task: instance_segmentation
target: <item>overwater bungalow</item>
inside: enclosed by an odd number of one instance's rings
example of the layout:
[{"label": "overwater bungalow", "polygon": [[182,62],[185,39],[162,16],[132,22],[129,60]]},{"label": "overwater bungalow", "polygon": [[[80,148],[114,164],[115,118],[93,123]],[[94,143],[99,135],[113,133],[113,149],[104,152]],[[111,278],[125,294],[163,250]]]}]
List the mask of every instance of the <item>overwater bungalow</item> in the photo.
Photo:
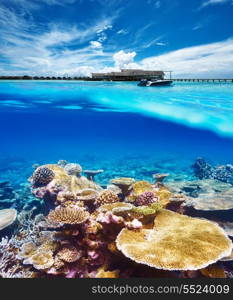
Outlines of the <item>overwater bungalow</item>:
[{"label": "overwater bungalow", "polygon": [[164,79],[165,73],[162,71],[152,71],[136,69],[123,69],[119,72],[101,73],[92,73],[92,79],[95,80],[120,81],[139,81],[144,78],[152,78],[162,80]]}]

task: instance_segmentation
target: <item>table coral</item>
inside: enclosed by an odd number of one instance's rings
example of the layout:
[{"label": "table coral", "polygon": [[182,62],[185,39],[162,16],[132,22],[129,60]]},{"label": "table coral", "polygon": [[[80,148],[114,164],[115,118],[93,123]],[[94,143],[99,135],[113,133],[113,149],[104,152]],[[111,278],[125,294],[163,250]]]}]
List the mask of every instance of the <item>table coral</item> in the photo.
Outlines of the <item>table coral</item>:
[{"label": "table coral", "polygon": [[0,230],[1,230],[11,225],[16,220],[17,216],[17,211],[14,209],[2,209],[4,210],[0,210]]},{"label": "table coral", "polygon": [[37,252],[29,258],[25,260],[24,259],[24,264],[32,264],[35,269],[40,270],[44,270],[50,268],[54,263],[53,252],[51,251],[44,251],[42,252],[39,251]]},{"label": "table coral", "polygon": [[127,257],[139,263],[160,269],[169,270],[197,270],[205,267],[217,261],[223,257],[230,255],[232,248],[232,243],[223,230],[216,224],[212,222],[204,220],[181,215],[167,210],[161,210],[156,216],[153,229],[143,229],[136,231],[132,231],[124,228],[117,237],[117,247]]},{"label": "table coral", "polygon": [[66,224],[74,225],[75,224],[80,224],[84,222],[88,219],[89,215],[89,213],[83,209],[81,208],[60,207],[59,207],[57,207],[57,208],[49,213],[48,218],[49,222],[53,223]]}]

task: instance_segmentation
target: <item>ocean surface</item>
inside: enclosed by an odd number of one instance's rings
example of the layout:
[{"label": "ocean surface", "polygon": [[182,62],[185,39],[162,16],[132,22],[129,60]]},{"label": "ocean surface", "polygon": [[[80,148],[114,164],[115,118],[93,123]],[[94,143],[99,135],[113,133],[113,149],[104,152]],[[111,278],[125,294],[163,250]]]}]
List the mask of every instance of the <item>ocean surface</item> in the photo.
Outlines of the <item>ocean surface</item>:
[{"label": "ocean surface", "polygon": [[0,180],[10,180],[14,185],[26,181],[32,172],[32,164],[54,163],[61,159],[79,163],[85,168],[92,169],[103,168],[106,172],[98,178],[105,183],[111,178],[117,176],[126,176],[150,179],[153,172],[170,172],[172,181],[193,177],[191,166],[197,157],[203,157],[215,164],[233,163],[233,83],[175,83],[170,87],[154,87],[148,88],[138,87],[137,83],[62,81],[0,81]]}]

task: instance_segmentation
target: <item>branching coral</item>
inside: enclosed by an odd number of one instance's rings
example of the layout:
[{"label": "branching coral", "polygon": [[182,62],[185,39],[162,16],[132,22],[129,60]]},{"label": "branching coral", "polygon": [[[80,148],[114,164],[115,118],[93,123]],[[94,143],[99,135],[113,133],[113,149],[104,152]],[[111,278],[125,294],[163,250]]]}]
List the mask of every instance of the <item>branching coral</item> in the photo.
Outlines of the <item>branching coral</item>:
[{"label": "branching coral", "polygon": [[230,254],[232,250],[232,243],[223,230],[213,222],[181,215],[167,210],[161,210],[156,217],[153,229],[142,229],[138,231],[132,231],[124,228],[117,237],[117,247],[126,256],[139,263],[160,269],[169,270],[197,270],[207,266]]},{"label": "branching coral", "polygon": [[14,236],[10,239],[6,238],[3,238],[0,242],[0,277],[3,278],[31,278],[33,277],[33,273],[30,269],[23,266],[18,259],[16,255],[16,249],[19,244],[19,243],[18,239]]},{"label": "branching coral", "polygon": [[107,190],[105,190],[101,192],[100,193],[95,202],[96,205],[99,206],[106,204],[112,203],[116,203],[120,201],[120,200],[116,194],[111,191]]},{"label": "branching coral", "polygon": [[61,260],[65,262],[70,263],[74,262],[80,259],[82,255],[82,252],[77,250],[74,246],[68,245],[66,245],[62,247],[57,254],[57,257]]},{"label": "branching coral", "polygon": [[61,207],[57,207],[57,208],[49,213],[48,218],[49,222],[53,223],[64,224],[69,224],[71,225],[84,223],[88,218],[89,217],[89,213],[83,209],[81,208]]},{"label": "branching coral", "polygon": [[144,192],[137,197],[135,201],[135,204],[138,206],[149,205],[157,201],[158,199],[157,197],[156,199],[154,192],[150,191],[146,192]]}]

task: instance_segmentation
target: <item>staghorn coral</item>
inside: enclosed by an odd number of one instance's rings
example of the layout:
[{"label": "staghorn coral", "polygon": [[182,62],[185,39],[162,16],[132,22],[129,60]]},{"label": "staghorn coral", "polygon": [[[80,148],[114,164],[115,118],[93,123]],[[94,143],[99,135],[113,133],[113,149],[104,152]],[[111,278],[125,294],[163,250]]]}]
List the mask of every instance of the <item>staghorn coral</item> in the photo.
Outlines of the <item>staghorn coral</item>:
[{"label": "staghorn coral", "polygon": [[31,278],[35,275],[34,274],[30,269],[30,268],[23,266],[18,258],[17,259],[16,251],[17,247],[21,244],[18,238],[19,237],[13,236],[9,239],[10,238],[3,238],[0,242],[0,278]]},{"label": "staghorn coral", "polygon": [[88,218],[89,217],[89,213],[83,209],[82,208],[62,207],[57,207],[56,209],[50,212],[47,218],[50,223],[67,224],[72,225],[84,223]]},{"label": "staghorn coral", "polygon": [[136,231],[132,231],[124,228],[117,237],[116,243],[119,250],[127,257],[138,263],[144,264],[158,269],[169,270],[197,270],[205,267],[217,261],[223,257],[230,255],[232,248],[232,243],[223,230],[216,224],[212,222],[200,219],[185,216],[163,209],[156,216],[153,229],[143,229]]},{"label": "staghorn coral", "polygon": [[112,203],[116,203],[120,201],[120,200],[116,194],[111,191],[107,190],[105,190],[101,192],[100,193],[97,198],[95,202],[96,205],[99,206],[106,204]]},{"label": "staghorn coral", "polygon": [[46,185],[51,182],[54,178],[55,177],[55,173],[49,168],[45,166],[40,166],[42,167],[38,167],[34,172],[31,179],[32,183],[32,184],[34,187],[38,187]]},{"label": "staghorn coral", "polygon": [[59,251],[57,254],[57,257],[61,260],[65,262],[70,263],[74,262],[80,259],[82,255],[81,251],[78,251],[74,246],[70,245],[64,245]]},{"label": "staghorn coral", "polygon": [[4,210],[0,210],[0,230],[1,230],[11,225],[16,220],[17,216],[17,211],[14,209],[2,209]]}]

